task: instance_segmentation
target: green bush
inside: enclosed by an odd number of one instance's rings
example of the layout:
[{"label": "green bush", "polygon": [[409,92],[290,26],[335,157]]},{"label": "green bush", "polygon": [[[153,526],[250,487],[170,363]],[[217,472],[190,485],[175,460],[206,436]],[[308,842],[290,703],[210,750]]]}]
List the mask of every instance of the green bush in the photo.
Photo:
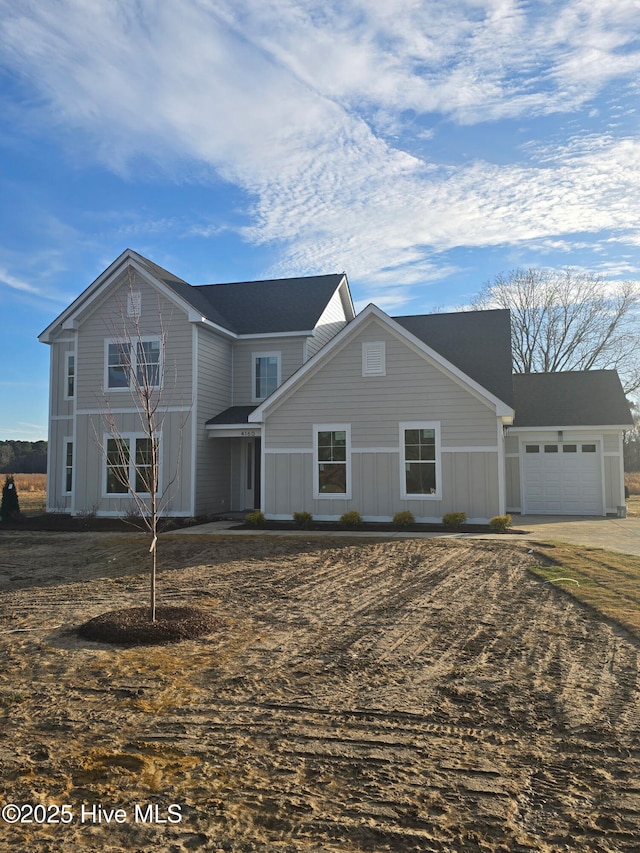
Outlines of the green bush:
[{"label": "green bush", "polygon": [[313,518],[312,514],[308,512],[293,512],[293,520],[296,526],[301,529],[310,529],[312,524]]},{"label": "green bush", "polygon": [[412,512],[408,510],[404,510],[396,513],[393,518],[393,524],[397,527],[407,527],[413,525],[415,522],[415,518]]},{"label": "green bush", "polygon": [[456,530],[460,530],[461,526],[466,522],[467,516],[465,512],[450,512],[443,515],[442,522],[445,527]]},{"label": "green bush", "polygon": [[264,514],[261,511],[257,510],[250,513],[245,516],[245,523],[256,528],[264,526],[265,520]]},{"label": "green bush", "polygon": [[512,526],[512,516],[508,515],[494,516],[489,522],[489,526],[493,531],[498,532],[505,532],[508,528]]},{"label": "green bush", "polygon": [[355,510],[345,512],[341,517],[340,521],[344,526],[349,527],[355,528],[361,526],[363,522],[362,518],[359,512]]}]

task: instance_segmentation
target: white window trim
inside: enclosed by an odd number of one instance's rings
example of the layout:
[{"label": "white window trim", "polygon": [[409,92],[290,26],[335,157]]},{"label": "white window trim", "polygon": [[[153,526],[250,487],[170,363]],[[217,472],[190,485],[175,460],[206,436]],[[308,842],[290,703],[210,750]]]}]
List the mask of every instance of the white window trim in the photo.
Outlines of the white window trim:
[{"label": "white window trim", "polygon": [[[75,399],[76,394],[77,372],[77,366],[75,358],[75,351],[67,351],[65,354],[64,388],[64,400],[69,401]],[[74,359],[74,395],[68,395],[69,377],[69,368],[71,359]]]},{"label": "white window trim", "polygon": [[[65,437],[63,443],[62,476],[62,482],[63,488],[61,493],[65,496],[69,496],[73,495],[75,480],[75,452],[74,441],[72,437]],[[71,482],[71,490],[66,490],[67,470],[67,458],[69,444],[72,448]]]},{"label": "white window trim", "polygon": [[267,352],[259,351],[251,353],[251,388],[252,402],[257,403],[264,401],[267,397],[260,397],[256,396],[256,380],[257,376],[256,365],[257,358],[276,358],[277,364],[276,389],[281,385],[281,371],[282,353],[279,351],[271,351]]},{"label": "white window trim", "polygon": [[[351,500],[352,494],[351,429],[351,424],[313,424],[313,497],[317,500]],[[318,467],[319,463],[318,454],[318,433],[324,431],[344,431],[346,435],[346,493],[321,493],[319,489],[319,474]]]},{"label": "white window trim", "polygon": [[138,365],[137,352],[137,344],[157,341],[160,346],[159,363],[158,370],[159,384],[151,387],[161,390],[163,382],[163,368],[164,354],[162,344],[162,338],[158,335],[144,335],[140,336],[133,336],[132,338],[120,337],[106,338],[104,342],[104,369],[103,386],[104,392],[115,393],[123,392],[136,393],[129,376],[129,383],[123,387],[109,387],[109,346],[112,344],[128,344],[131,348],[131,361],[130,370],[131,374],[137,374]]},{"label": "white window trim", "polygon": [[[107,443],[109,439],[129,439],[129,460],[128,483],[135,483],[135,453],[134,442],[139,439],[148,439],[149,435],[143,432],[124,432],[116,435],[109,433],[104,433],[103,438],[102,467],[102,497],[109,499],[125,499],[134,500],[130,490],[120,493],[112,493],[107,491],[108,472],[107,467]],[[156,495],[162,494],[163,471],[162,458],[162,433],[157,433],[154,437],[158,443],[158,485]],[[142,498],[148,497],[151,493],[145,492],[136,492],[136,495]]]},{"label": "white window trim", "polygon": [[[402,500],[417,500],[438,501],[442,500],[441,437],[441,423],[437,421],[420,421],[418,422],[399,422],[399,429],[400,495]],[[416,494],[408,493],[406,489],[405,454],[405,431],[413,429],[430,429],[435,431],[435,462],[436,492],[432,494]]]},{"label": "white window trim", "polygon": [[[386,345],[384,341],[364,341],[362,344],[362,376],[367,377],[386,376]],[[380,370],[372,370],[368,368],[369,360],[369,354],[378,351],[380,354]]]}]

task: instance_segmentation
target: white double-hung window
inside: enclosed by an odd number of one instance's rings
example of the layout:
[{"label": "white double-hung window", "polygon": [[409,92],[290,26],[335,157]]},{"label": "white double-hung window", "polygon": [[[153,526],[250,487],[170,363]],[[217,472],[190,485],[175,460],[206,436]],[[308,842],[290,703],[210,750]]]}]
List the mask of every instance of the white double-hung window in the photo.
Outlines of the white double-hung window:
[{"label": "white double-hung window", "polygon": [[351,425],[314,425],[314,498],[351,498]]},{"label": "white double-hung window", "polygon": [[111,390],[126,389],[137,386],[143,388],[160,388],[162,376],[162,362],[161,343],[158,337],[146,336],[133,341],[125,340],[105,340],[105,389]]},{"label": "white double-hung window", "polygon": [[153,486],[153,452],[156,451],[158,481],[156,485],[156,492],[160,490],[159,437],[155,438],[153,442],[149,436],[132,434],[115,437],[105,437],[105,495],[122,495],[134,491],[138,494],[151,494]]},{"label": "white double-hung window", "polygon": [[252,358],[252,393],[254,402],[260,402],[273,393],[280,384],[281,374],[281,356],[280,352],[264,352],[262,353],[253,353]]},{"label": "white double-hung window", "polygon": [[440,499],[441,495],[440,435],[440,422],[405,422],[400,424],[401,498]]}]

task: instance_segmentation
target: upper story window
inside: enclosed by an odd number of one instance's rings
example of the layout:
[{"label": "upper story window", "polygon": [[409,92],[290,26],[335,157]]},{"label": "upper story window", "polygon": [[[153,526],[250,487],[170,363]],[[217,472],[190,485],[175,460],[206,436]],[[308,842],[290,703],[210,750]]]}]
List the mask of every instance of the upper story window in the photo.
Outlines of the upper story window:
[{"label": "upper story window", "polygon": [[253,400],[256,402],[263,400],[276,390],[280,383],[281,367],[281,354],[278,352],[270,353],[254,353],[252,357],[253,364],[252,377]]},{"label": "upper story window", "polygon": [[74,353],[67,353],[65,361],[66,365],[65,372],[65,399],[73,399],[75,395],[75,357]]},{"label": "upper story window", "polygon": [[106,342],[106,371],[105,388],[113,390],[129,388],[134,377],[139,387],[159,388],[161,384],[161,346],[160,339],[155,337],[144,337],[133,342],[112,340]]}]

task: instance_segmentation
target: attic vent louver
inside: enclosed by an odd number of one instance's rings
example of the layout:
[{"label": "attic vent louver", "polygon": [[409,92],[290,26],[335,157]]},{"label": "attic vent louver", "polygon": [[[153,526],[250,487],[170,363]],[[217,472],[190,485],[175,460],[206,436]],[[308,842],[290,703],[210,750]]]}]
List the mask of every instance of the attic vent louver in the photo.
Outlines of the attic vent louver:
[{"label": "attic vent louver", "polygon": [[362,347],[362,376],[385,376],[386,374],[385,342],[363,342]]}]

